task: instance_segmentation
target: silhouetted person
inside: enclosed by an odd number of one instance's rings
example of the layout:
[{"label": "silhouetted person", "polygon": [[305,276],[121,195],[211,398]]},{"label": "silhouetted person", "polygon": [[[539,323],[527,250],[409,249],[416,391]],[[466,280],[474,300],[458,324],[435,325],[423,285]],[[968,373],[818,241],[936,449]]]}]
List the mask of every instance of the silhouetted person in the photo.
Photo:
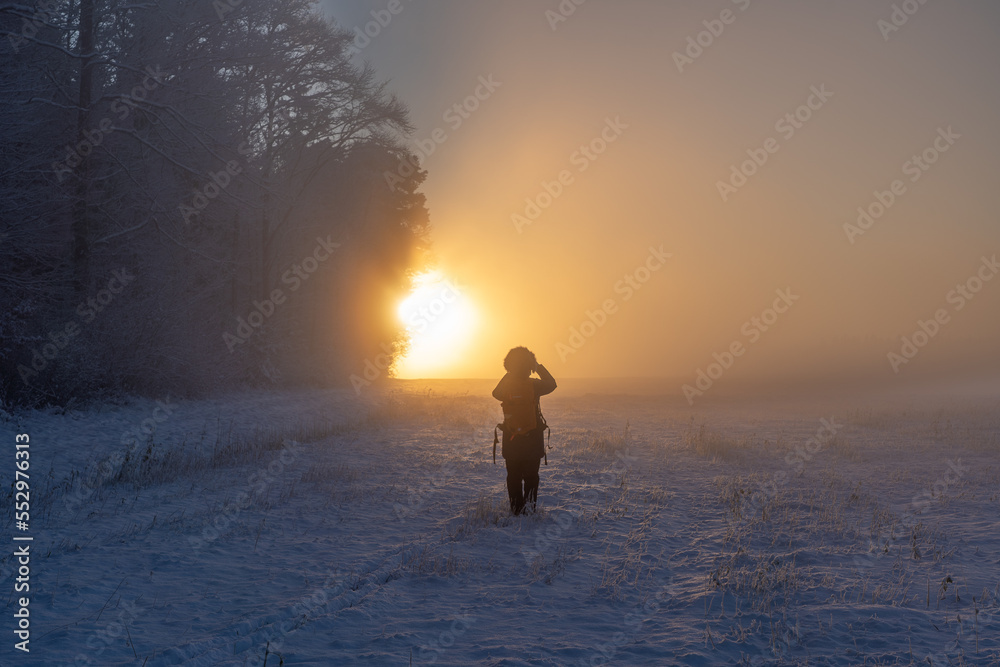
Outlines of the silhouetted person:
[{"label": "silhouetted person", "polygon": [[[507,372],[492,392],[493,397],[501,401],[504,415],[504,423],[498,426],[503,432],[501,453],[507,467],[507,485],[512,513],[519,516],[528,501],[535,510],[537,501],[540,462],[545,455],[544,431],[547,427],[541,412],[539,398],[555,390],[556,382],[550,373],[536,361],[535,355],[524,347],[514,347],[504,358],[504,367]],[[540,378],[530,377],[532,371],[536,371]]]}]

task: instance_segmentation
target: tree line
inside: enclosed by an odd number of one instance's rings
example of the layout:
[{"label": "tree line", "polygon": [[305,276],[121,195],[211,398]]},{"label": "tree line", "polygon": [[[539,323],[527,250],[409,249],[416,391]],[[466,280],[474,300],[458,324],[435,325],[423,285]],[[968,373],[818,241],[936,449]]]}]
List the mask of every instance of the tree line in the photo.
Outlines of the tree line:
[{"label": "tree line", "polygon": [[37,5],[0,3],[0,156],[0,404],[55,404],[120,394],[191,395],[247,385],[342,382],[368,358],[404,344],[389,306],[407,290],[410,269],[427,260],[429,214],[419,187],[427,174],[416,168],[389,183],[383,175],[416,158],[404,146],[411,129],[406,107],[388,92],[371,67],[351,61],[351,35],[322,16],[313,0],[164,0],[121,4],[105,0],[48,0]]}]

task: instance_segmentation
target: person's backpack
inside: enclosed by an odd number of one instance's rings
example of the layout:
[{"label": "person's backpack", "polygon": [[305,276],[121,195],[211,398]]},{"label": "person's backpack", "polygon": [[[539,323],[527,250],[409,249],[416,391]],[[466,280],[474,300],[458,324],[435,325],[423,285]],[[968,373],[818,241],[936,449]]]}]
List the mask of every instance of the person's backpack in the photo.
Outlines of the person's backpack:
[{"label": "person's backpack", "polygon": [[522,380],[508,381],[507,396],[502,402],[501,406],[504,418],[503,425],[503,430],[510,437],[522,435],[537,427],[536,402],[533,385],[529,377]]},{"label": "person's backpack", "polygon": [[[533,382],[529,377],[522,380],[509,380],[506,389],[507,397],[500,403],[505,420],[496,426],[495,430],[493,458],[496,463],[496,446],[499,441],[497,430],[501,430],[511,438],[525,434],[535,429],[541,424],[544,429],[549,429],[538,407],[538,403],[534,393]],[[543,455],[547,466],[547,454],[543,449]]]}]

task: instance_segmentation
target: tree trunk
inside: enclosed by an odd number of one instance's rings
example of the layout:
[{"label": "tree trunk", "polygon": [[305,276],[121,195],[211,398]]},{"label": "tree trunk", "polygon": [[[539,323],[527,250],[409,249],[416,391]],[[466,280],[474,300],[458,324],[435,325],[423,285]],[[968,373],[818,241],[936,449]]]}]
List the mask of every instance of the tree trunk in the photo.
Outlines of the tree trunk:
[{"label": "tree trunk", "polygon": [[269,258],[269,246],[268,197],[266,193],[262,196],[263,202],[261,216],[260,260],[260,278],[258,288],[258,295],[261,301],[267,300],[270,289],[269,282],[270,267]]},{"label": "tree trunk", "polygon": [[[89,286],[89,237],[90,233],[88,196],[90,173],[88,156],[81,155],[79,164],[76,168],[76,196],[73,208],[72,235],[73,239],[72,255],[73,273],[73,287],[77,297],[83,297]],[[88,128],[92,98],[93,75],[94,25],[94,0],[80,0],[79,19],[79,37],[80,67],[76,137],[77,147],[85,140],[85,134]]]}]

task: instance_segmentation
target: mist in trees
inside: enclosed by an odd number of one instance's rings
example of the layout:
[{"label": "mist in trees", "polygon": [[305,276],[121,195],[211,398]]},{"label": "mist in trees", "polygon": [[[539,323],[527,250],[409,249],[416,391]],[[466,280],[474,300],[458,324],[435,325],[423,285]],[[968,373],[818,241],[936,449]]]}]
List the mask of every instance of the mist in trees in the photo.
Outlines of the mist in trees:
[{"label": "mist in trees", "polygon": [[409,271],[428,257],[428,212],[419,187],[425,175],[417,168],[398,168],[415,160],[402,143],[410,129],[405,106],[388,93],[373,71],[349,60],[350,34],[322,18],[310,0],[216,2],[177,0],[122,5],[101,0],[50,1],[36,5],[0,3],[0,39],[7,54],[0,63],[0,364],[0,403],[55,403],[124,393],[190,395],[243,386],[280,383],[341,384],[370,357],[401,347],[401,332],[389,306],[407,290]]}]

